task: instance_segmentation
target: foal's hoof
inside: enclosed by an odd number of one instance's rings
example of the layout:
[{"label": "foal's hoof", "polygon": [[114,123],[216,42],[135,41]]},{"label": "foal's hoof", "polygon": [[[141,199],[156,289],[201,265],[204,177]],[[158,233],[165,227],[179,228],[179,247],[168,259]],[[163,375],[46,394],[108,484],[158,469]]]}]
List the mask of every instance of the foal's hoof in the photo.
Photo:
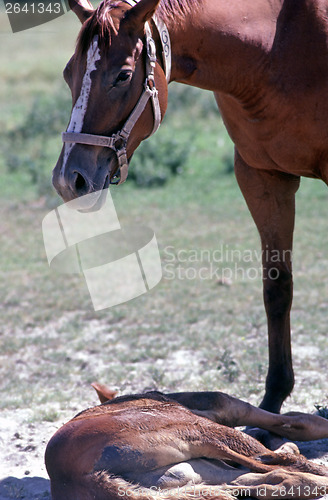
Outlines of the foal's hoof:
[{"label": "foal's hoof", "polygon": [[288,442],[285,442],[278,448],[274,450],[276,453],[287,454],[285,453],[296,455],[300,455],[300,451],[297,445],[294,443],[290,441],[286,441]]},{"label": "foal's hoof", "polygon": [[277,450],[279,448],[287,443],[287,440],[275,434],[263,429],[254,427],[247,427],[244,432],[263,444],[267,448],[273,451]]}]

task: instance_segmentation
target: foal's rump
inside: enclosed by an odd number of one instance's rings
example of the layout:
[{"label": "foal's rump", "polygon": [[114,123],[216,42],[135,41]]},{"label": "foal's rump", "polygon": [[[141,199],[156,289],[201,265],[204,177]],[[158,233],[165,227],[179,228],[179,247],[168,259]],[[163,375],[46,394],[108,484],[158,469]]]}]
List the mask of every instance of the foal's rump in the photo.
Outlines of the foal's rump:
[{"label": "foal's rump", "polygon": [[[177,402],[159,393],[142,395],[121,397],[82,412],[60,429],[49,442],[46,452],[46,465],[51,480],[52,500],[106,500],[130,497],[142,500],[157,497],[163,499],[187,499],[192,498],[225,500],[233,495],[250,496],[263,499],[275,497],[277,485],[281,487],[278,498],[319,498],[324,488],[328,489],[328,469],[308,461],[300,455],[282,451],[272,452],[256,440],[240,431],[220,424],[194,413]],[[296,493],[290,494],[294,487]],[[312,485],[309,492],[308,485]]]}]

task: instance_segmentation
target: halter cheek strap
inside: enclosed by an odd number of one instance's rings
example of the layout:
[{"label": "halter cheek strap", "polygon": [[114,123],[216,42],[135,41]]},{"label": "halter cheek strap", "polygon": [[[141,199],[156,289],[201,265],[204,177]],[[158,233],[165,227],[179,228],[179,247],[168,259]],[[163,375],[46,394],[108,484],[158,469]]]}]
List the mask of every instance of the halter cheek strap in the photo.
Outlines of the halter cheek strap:
[{"label": "halter cheek strap", "polygon": [[[171,81],[170,80],[171,70],[171,46],[169,33],[165,23],[154,14],[152,18],[159,35],[162,46],[162,53],[164,65],[164,69],[166,76],[167,82]],[[122,0],[126,3],[133,7],[141,0]],[[146,23],[146,28],[150,26]]]},{"label": "halter cheek strap", "polygon": [[[147,57],[146,55],[146,78],[143,91],[135,107],[120,131],[109,136],[111,137],[83,133],[65,132],[61,135],[64,143],[77,143],[96,146],[107,147],[113,150],[117,156],[118,164],[118,168],[114,175],[110,180],[110,184],[121,184],[126,180],[128,173],[127,143],[132,130],[143,112],[150,98],[152,104],[154,119],[153,129],[150,135],[153,135],[159,127],[161,122],[161,113],[157,90],[155,85],[154,76],[154,71],[157,59],[156,52],[156,46],[148,22],[145,25]],[[163,49],[163,58],[167,81],[170,79],[171,63],[171,51],[169,34],[166,25],[153,16],[153,20],[160,36]],[[123,0],[127,3],[132,6],[136,4],[140,0]]]}]

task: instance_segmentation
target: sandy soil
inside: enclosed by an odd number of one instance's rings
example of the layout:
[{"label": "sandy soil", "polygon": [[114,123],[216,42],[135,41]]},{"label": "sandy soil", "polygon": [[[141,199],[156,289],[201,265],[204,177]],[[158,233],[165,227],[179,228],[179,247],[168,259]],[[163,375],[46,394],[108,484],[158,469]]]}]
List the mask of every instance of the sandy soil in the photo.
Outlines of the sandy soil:
[{"label": "sandy soil", "polygon": [[49,482],[43,459],[46,444],[58,427],[58,423],[52,423],[42,422],[42,424],[27,423],[31,412],[28,410],[17,410],[13,411],[2,411],[0,415],[0,500],[15,499],[24,499],[28,500],[45,499],[50,499],[49,486]]}]

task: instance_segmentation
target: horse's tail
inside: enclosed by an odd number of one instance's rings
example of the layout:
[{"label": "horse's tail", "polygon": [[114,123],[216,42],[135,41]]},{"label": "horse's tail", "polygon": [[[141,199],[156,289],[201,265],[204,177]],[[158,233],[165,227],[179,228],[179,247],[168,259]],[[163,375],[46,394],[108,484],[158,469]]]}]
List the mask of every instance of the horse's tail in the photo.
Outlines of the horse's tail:
[{"label": "horse's tail", "polygon": [[76,482],[70,484],[62,482],[51,485],[52,500],[74,500],[78,498],[80,500],[196,500],[209,500],[232,500],[236,498],[233,495],[224,489],[224,486],[213,486],[202,484],[162,489],[158,487],[147,488],[137,484],[133,484],[120,477],[112,476],[104,472],[88,474]]}]

